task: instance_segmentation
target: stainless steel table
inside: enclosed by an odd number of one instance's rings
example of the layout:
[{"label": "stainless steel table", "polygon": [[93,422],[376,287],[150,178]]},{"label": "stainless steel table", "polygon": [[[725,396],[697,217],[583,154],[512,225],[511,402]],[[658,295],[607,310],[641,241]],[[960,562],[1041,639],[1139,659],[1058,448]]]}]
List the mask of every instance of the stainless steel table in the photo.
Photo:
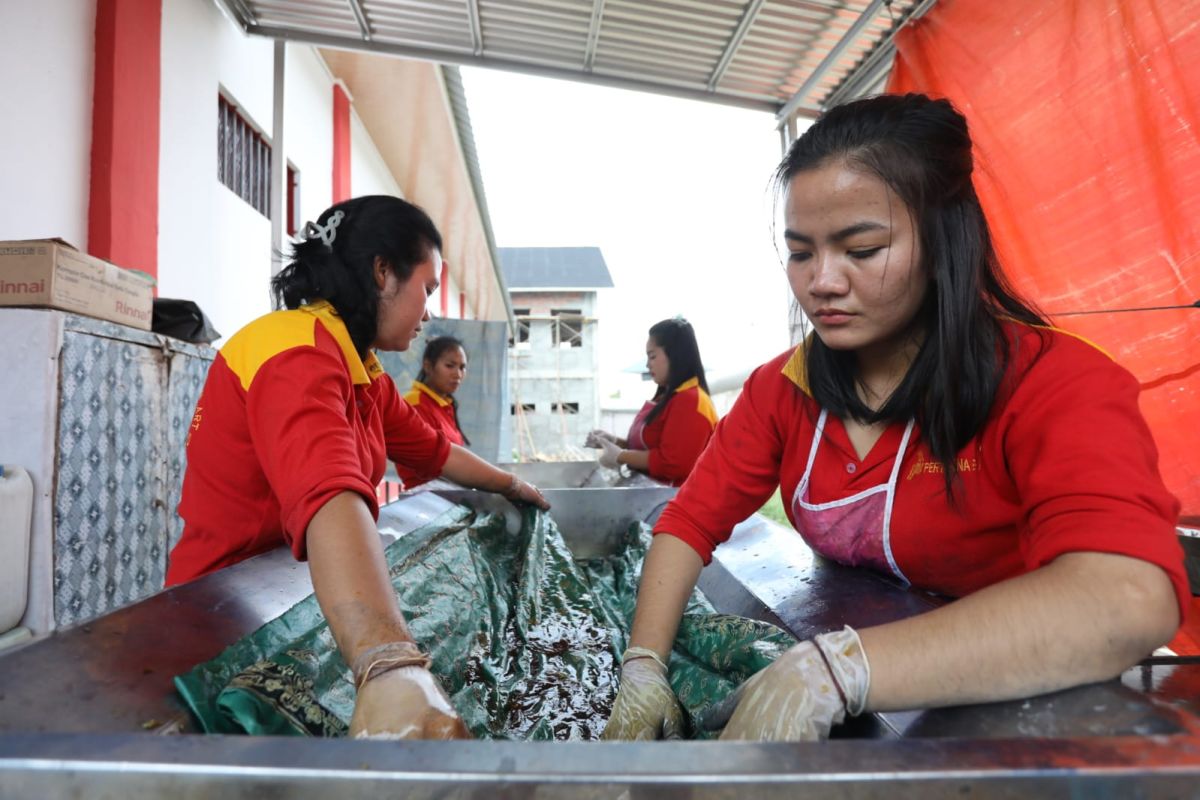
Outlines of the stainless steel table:
[{"label": "stainless steel table", "polygon": [[[1200,797],[1200,663],[1150,663],[1130,670],[1119,680],[1019,702],[864,717],[842,728],[831,742],[815,744],[416,742],[369,742],[191,735],[194,725],[174,694],[170,680],[273,618],[312,591],[307,568],[280,549],[0,656],[0,796],[221,797],[471,797],[721,798],[746,797],[984,797],[1075,796]],[[869,625],[919,613],[945,601],[814,557],[795,535],[756,515],[742,525],[700,579],[717,608],[778,622],[801,638],[847,624]],[[555,513],[569,545],[581,555],[599,555],[615,545],[588,532],[615,529],[633,519],[653,519],[674,491],[663,487],[551,490]],[[504,501],[474,492],[421,493],[385,507],[380,532],[400,536],[441,516],[457,501],[517,517]]]}]

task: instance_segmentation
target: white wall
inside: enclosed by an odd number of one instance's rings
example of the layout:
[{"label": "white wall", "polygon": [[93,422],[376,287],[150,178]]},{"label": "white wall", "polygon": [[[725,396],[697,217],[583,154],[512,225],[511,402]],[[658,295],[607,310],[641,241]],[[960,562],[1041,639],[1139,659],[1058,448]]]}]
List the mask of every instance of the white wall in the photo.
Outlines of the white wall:
[{"label": "white wall", "polygon": [[351,109],[351,195],[357,196],[383,194],[403,197],[402,191],[357,114]]},{"label": "white wall", "polygon": [[286,56],[285,93],[285,148],[287,157],[300,172],[300,222],[315,221],[332,202],[332,136],[333,78],[319,54],[312,47],[288,45]]},{"label": "white wall", "polygon": [[82,250],[87,248],[87,220],[89,187],[96,0],[41,0],[35,3],[0,0],[0,75],[4,76],[0,130],[0,240],[61,236]]},{"label": "white wall", "polygon": [[250,320],[270,310],[268,283],[271,274],[270,229],[269,221],[219,182],[217,175],[217,124],[218,92],[221,86],[256,126],[270,133],[273,83],[272,45],[268,40],[246,37],[207,0],[163,0],[159,193],[159,295],[194,299],[226,337]]},{"label": "white wall", "polygon": [[[161,296],[195,299],[225,337],[270,309],[269,283],[272,263],[270,221],[220,183],[217,174],[217,95],[221,89],[270,140],[273,126],[273,42],[243,35],[209,0],[163,0],[162,117],[160,179],[159,280]],[[300,222],[316,220],[332,201],[332,111],[333,77],[315,48],[289,44],[286,51],[284,143],[286,159],[300,172]],[[351,193],[402,194],[360,119],[351,113]]]},{"label": "white wall", "polygon": [[[217,94],[221,88],[269,138],[272,129],[273,45],[266,39],[245,36],[208,0],[162,0],[161,89],[158,258],[159,295],[196,300],[226,336],[270,308],[268,288],[272,262],[269,221],[221,184],[217,176]],[[0,126],[0,240],[60,236],[86,251],[89,189],[96,0],[41,0],[34,4],[0,0],[0,74],[8,76],[0,93],[5,113]],[[316,49],[300,45],[287,46],[285,155],[300,172],[300,220],[314,220],[331,202],[332,144],[332,76]],[[356,112],[351,115],[351,186],[353,194],[384,193],[404,196]],[[459,286],[450,286],[449,315],[459,316]]]}]

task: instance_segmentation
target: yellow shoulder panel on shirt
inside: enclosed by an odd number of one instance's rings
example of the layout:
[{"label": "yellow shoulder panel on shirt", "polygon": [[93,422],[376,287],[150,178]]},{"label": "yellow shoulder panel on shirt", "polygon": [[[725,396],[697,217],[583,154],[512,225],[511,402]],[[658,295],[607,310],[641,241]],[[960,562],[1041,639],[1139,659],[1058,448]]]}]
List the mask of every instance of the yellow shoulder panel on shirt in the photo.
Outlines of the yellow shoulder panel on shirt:
[{"label": "yellow shoulder panel on shirt", "polygon": [[243,389],[247,391],[259,369],[272,357],[292,348],[315,345],[314,317],[299,310],[275,311],[254,321],[233,335],[220,351],[228,367],[237,375]]},{"label": "yellow shoulder panel on shirt", "polygon": [[367,385],[385,373],[374,351],[369,351],[365,359],[360,358],[346,326],[330,303],[324,300],[308,305],[302,306],[300,310],[321,320],[322,324],[339,345],[348,368],[353,383],[357,385]]},{"label": "yellow shoulder panel on shirt", "polygon": [[718,416],[710,396],[702,389],[698,389],[698,400],[697,411],[713,425],[717,425]]},{"label": "yellow shoulder panel on shirt", "polygon": [[420,391],[414,388],[405,394],[403,398],[409,405],[416,406],[420,403],[422,395]]},{"label": "yellow shoulder panel on shirt", "polygon": [[1029,327],[1039,328],[1053,332],[1062,334],[1076,339],[1086,344],[1106,356],[1109,360],[1116,361],[1110,353],[1102,347],[1089,339],[1073,332],[1052,326],[1036,326],[1030,325]]},{"label": "yellow shoulder panel on shirt", "polygon": [[675,393],[683,392],[691,389],[696,388],[698,392],[698,398],[697,411],[712,424],[716,424],[718,417],[710,397],[699,385],[698,378],[695,377],[682,383],[676,388]]},{"label": "yellow shoulder panel on shirt", "polygon": [[422,394],[428,397],[439,407],[443,408],[452,404],[452,401],[441,396],[427,385],[420,381],[414,380],[411,394]]},{"label": "yellow shoulder panel on shirt", "polygon": [[806,394],[811,394],[809,388],[806,365],[805,350],[804,346],[797,346],[785,363],[781,370],[782,374],[790,380]]}]

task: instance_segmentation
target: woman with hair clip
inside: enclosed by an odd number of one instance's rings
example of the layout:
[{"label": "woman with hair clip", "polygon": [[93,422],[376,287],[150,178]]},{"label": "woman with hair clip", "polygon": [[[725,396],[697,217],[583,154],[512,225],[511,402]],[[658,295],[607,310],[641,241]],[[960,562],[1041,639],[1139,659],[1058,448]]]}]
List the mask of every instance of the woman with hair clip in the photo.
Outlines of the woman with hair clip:
[{"label": "woman with hair clip", "polygon": [[[423,353],[421,369],[404,399],[430,427],[443,432],[451,443],[462,446],[471,444],[459,425],[457,401],[454,396],[465,376],[467,368],[467,357],[462,341],[452,336],[440,336],[428,341]],[[418,471],[403,465],[397,465],[397,472],[406,490],[428,482]]]},{"label": "woman with hair clip", "polygon": [[659,518],[645,565],[619,692],[605,736],[618,739],[655,738],[679,725],[680,713],[665,667],[686,600],[712,551],[780,485],[791,524],[817,554],[959,600],[919,616],[857,630],[845,627],[802,642],[743,684],[721,736],[727,739],[808,740],[822,738],[848,715],[1015,699],[1115,677],[1173,636],[1189,594],[1174,528],[1179,508],[1159,477],[1155,445],[1137,407],[1138,381],[1092,344],[1052,327],[1004,281],[972,180],[972,146],[965,119],[946,101],[911,95],[871,97],[829,110],[793,144],[776,173],[784,199],[786,277],[813,330],[804,343],[756,369],[683,488]]},{"label": "woman with hair clip", "polygon": [[598,463],[615,470],[623,464],[649,475],[656,480],[677,486],[686,479],[707,444],[718,418],[708,393],[708,386],[694,331],[690,323],[681,318],[662,320],[651,327],[646,347],[647,370],[658,388],[652,400],[647,402],[636,416],[626,437],[622,439],[602,430],[595,430],[590,433],[585,444],[602,450]]},{"label": "woman with hair clip", "polygon": [[498,492],[511,500],[549,507],[537,489],[452,443],[444,432],[432,430],[400,396],[372,350],[406,350],[428,318],[427,298],[438,287],[442,238],[424,211],[394,196],[366,196],[342,202],[325,211],[294,247],[290,263],[271,282],[281,309],[252,322],[229,339],[212,364],[191,425],[179,513],[185,522],[183,536],[171,553],[166,585],[180,584],[287,543],[297,560],[307,559],[316,596],[346,664],[351,666],[357,694],[350,735],[385,734],[407,738],[465,737],[467,731],[428,670],[428,660],[414,644],[390,584],[376,521],[378,514],[375,491],[389,458],[429,476],[444,474],[463,485]]}]

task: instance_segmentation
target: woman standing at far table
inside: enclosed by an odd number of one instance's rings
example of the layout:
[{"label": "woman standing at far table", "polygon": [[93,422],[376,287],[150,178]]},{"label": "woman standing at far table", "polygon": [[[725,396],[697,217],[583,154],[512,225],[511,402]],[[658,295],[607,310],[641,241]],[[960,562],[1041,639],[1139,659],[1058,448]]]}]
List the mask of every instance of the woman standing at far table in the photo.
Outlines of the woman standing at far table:
[{"label": "woman standing at far table", "polygon": [[[421,370],[404,399],[430,427],[444,434],[453,445],[466,446],[471,443],[459,425],[457,401],[454,396],[465,378],[468,360],[463,343],[453,336],[442,336],[429,340],[423,353]],[[422,474],[412,466],[396,464],[397,472],[405,488],[409,489],[427,482],[432,476]]]},{"label": "woman standing at far table", "polygon": [[646,402],[635,418],[626,437],[622,439],[600,429],[589,433],[586,445],[602,449],[599,461],[602,466],[615,469],[624,464],[664,483],[679,485],[686,479],[708,442],[717,421],[717,414],[708,393],[708,386],[694,331],[690,323],[681,318],[662,320],[651,327],[646,347],[647,370],[658,388],[652,400]]}]

